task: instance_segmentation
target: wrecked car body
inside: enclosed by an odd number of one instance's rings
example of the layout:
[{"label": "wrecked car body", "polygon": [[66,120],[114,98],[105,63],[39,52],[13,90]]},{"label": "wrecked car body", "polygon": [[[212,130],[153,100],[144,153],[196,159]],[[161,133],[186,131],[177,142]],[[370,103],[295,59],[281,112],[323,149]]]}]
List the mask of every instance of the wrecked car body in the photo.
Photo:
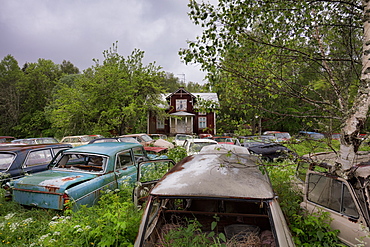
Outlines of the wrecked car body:
[{"label": "wrecked car body", "polygon": [[32,145],[8,145],[0,146],[0,184],[2,185],[11,179],[16,179],[24,176],[28,174],[40,172],[48,169],[48,165],[56,154],[61,150],[72,148],[72,146],[68,144],[34,144]]},{"label": "wrecked car body", "polygon": [[[51,163],[52,168],[46,171],[37,174],[12,181],[10,184],[13,200],[19,204],[59,210],[63,210],[70,201],[76,210],[80,205],[91,206],[97,202],[101,192],[108,189],[114,190],[127,183],[130,184],[137,182],[137,175],[138,167],[145,161],[149,161],[145,151],[141,144],[113,142],[97,143],[76,147],[65,151]],[[151,164],[157,161],[150,161]]]},{"label": "wrecked car body", "polygon": [[370,246],[370,233],[369,231],[370,223],[370,152],[358,152],[356,159],[356,163],[345,176],[338,176],[335,172],[335,166],[334,162],[337,157],[333,151],[326,153],[319,153],[303,157],[308,162],[300,162],[297,168],[297,177],[303,182],[303,198],[302,207],[309,212],[315,212],[320,211],[329,213],[332,220],[330,223],[332,229],[340,230],[338,237],[343,243],[349,246]]},{"label": "wrecked car body", "polygon": [[[171,243],[165,243],[165,229],[171,228],[175,230],[181,227],[186,227],[187,223],[193,220],[200,222],[201,233],[214,231],[218,234],[224,234],[228,241],[244,241],[253,235],[255,241],[257,239],[262,246],[294,246],[290,232],[268,177],[266,173],[261,172],[260,160],[256,157],[248,154],[242,154],[225,151],[214,153],[207,152],[186,157],[170,170],[157,184],[150,192],[147,205],[144,212],[136,241],[134,246],[171,246]],[[210,229],[217,217],[217,228]]]}]

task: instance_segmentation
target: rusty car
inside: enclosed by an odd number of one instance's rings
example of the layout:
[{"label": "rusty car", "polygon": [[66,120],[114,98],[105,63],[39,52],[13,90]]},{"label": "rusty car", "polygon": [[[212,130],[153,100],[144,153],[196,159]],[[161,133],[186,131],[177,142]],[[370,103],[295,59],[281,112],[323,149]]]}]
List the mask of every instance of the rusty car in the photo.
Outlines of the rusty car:
[{"label": "rusty car", "polygon": [[117,189],[126,184],[134,184],[137,180],[139,164],[152,164],[161,161],[156,161],[149,160],[143,147],[141,144],[117,142],[108,142],[104,143],[95,143],[72,148],[65,151],[54,159],[50,164],[50,169],[33,175],[24,177],[10,182],[9,187],[14,201],[22,205],[38,207],[59,210],[63,210],[68,203],[72,203],[73,209],[78,209],[82,205],[91,206],[95,204],[103,191],[108,189],[113,190]]},{"label": "rusty car", "polygon": [[213,231],[219,237],[221,233],[225,238],[220,239],[221,243],[231,244],[235,240],[237,247],[242,241],[248,247],[248,239],[252,238],[255,246],[280,246],[289,247],[294,245],[290,231],[266,172],[262,172],[263,168],[262,164],[258,157],[244,153],[237,153],[238,148],[230,149],[226,145],[224,151],[218,148],[213,149],[218,152],[212,153],[212,146],[206,148],[205,153],[188,156],[174,166],[150,191],[134,246],[139,247],[144,246],[148,247],[155,246],[172,246],[171,240],[165,236],[171,231],[177,231],[181,229],[186,229],[191,222],[198,222],[199,231],[193,233],[195,239],[201,234],[208,236]]},{"label": "rusty car", "polygon": [[337,154],[333,152],[326,152],[311,154],[303,156],[297,167],[298,188],[303,189],[303,201],[300,206],[310,213],[317,212],[324,212],[329,214],[331,219],[330,224],[332,229],[339,230],[338,237],[342,242],[348,246],[370,246],[370,231],[369,233],[370,222],[370,152],[360,151],[357,154],[355,163],[345,176],[339,176],[335,168],[336,166]]},{"label": "rusty car", "polygon": [[25,176],[26,174],[30,174],[46,170],[48,169],[48,165],[56,154],[61,150],[72,148],[72,146],[68,144],[35,144],[31,145],[8,145],[0,146],[0,184],[2,185],[11,179],[16,179]]}]

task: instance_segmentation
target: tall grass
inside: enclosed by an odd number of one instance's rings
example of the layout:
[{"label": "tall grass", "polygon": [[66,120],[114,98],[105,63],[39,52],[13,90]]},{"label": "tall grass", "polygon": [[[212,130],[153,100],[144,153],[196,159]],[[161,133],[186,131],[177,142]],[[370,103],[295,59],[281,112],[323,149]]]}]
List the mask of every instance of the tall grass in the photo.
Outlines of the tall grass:
[{"label": "tall grass", "polygon": [[[132,202],[132,188],[128,187],[115,191],[107,191],[102,197],[98,204],[89,208],[83,207],[78,211],[65,211],[65,212],[32,208],[25,208],[13,202],[4,200],[4,191],[0,188],[0,246],[12,246],[16,247],[29,246],[104,246],[133,246],[141,218],[142,211],[137,209]],[[295,165],[294,161],[285,161],[281,163],[266,163],[267,169],[274,187],[279,197],[281,206],[286,216],[292,233],[297,246],[340,246],[336,236],[337,232],[330,229],[329,224],[330,219],[326,214],[308,215],[301,210],[299,205],[302,199],[300,192],[295,189],[294,182]],[[339,143],[332,143],[330,147],[324,142],[303,142],[298,144],[291,144],[287,146],[300,155],[312,152],[329,151],[339,148]],[[178,161],[185,155],[183,149],[175,149],[170,156]],[[364,145],[364,149],[370,148]]]}]

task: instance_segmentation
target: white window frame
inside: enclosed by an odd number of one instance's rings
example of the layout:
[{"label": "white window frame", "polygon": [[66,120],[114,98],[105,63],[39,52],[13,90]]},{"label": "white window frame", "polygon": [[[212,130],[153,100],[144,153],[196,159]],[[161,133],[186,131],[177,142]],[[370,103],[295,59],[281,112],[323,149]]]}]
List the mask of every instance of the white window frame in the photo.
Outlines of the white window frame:
[{"label": "white window frame", "polygon": [[157,119],[156,125],[157,129],[164,129],[165,127],[164,119]]},{"label": "white window frame", "polygon": [[203,129],[207,127],[207,118],[205,117],[199,117],[198,120],[198,127],[201,129]]},{"label": "white window frame", "polygon": [[176,99],[176,111],[186,111],[187,109],[187,100],[185,99]]}]

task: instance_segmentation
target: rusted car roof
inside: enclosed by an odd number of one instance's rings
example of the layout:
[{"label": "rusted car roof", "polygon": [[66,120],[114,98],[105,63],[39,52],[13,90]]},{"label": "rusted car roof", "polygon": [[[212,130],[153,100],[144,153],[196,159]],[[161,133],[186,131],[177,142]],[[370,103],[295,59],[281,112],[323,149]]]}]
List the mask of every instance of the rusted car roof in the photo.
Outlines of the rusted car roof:
[{"label": "rusted car roof", "polygon": [[274,197],[274,193],[269,179],[267,175],[262,173],[259,169],[259,160],[251,155],[221,154],[197,154],[186,158],[180,162],[156,185],[151,192],[152,195],[167,196],[195,196],[231,198],[266,199]]}]

